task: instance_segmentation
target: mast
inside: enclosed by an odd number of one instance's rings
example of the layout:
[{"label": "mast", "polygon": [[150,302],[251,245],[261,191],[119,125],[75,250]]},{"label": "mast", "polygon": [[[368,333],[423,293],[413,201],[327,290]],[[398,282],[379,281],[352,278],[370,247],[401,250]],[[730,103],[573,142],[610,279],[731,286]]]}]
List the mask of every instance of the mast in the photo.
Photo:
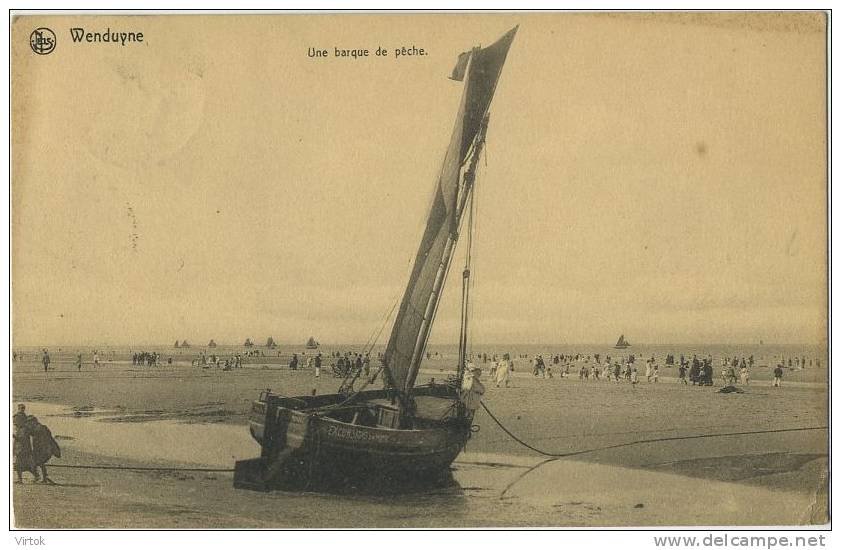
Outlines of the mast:
[{"label": "mast", "polygon": [[459,357],[457,379],[460,385],[466,371],[469,313],[470,269],[472,261],[473,221],[474,211],[474,190],[476,167],[484,146],[489,115],[485,115],[481,126],[474,145],[474,151],[469,166],[464,175],[464,186],[470,206],[468,217],[467,238],[464,269],[462,273],[462,293],[461,316],[459,344]]},{"label": "mast", "polygon": [[[423,356],[430,331],[440,299],[440,294],[443,288],[459,236],[459,226],[468,203],[472,202],[472,192],[475,179],[475,168],[484,145],[485,135],[487,127],[488,117],[486,116],[483,121],[473,146],[473,150],[469,165],[463,176],[459,196],[456,219],[458,223],[450,234],[429,301],[413,352],[410,364],[410,371],[409,386],[413,385]],[[466,298],[463,296],[462,311],[462,327],[459,346],[459,363],[458,367],[459,381],[463,375],[466,340]],[[465,285],[469,282],[469,269],[466,268]],[[468,236],[469,244],[472,239]]]},{"label": "mast", "polygon": [[[517,30],[516,26],[494,43],[484,48],[477,47],[460,55],[451,79],[465,82],[452,135],[438,177],[424,232],[414,261],[413,268],[396,316],[385,352],[383,373],[387,387],[395,390],[405,414],[411,415],[411,390],[415,382],[454,253],[465,209],[469,206],[476,168],[484,143],[487,124],[487,114],[509,49]],[[467,335],[467,310],[469,302],[464,300],[460,341],[460,373],[465,363]],[[469,285],[469,263],[466,278],[463,284]]]}]

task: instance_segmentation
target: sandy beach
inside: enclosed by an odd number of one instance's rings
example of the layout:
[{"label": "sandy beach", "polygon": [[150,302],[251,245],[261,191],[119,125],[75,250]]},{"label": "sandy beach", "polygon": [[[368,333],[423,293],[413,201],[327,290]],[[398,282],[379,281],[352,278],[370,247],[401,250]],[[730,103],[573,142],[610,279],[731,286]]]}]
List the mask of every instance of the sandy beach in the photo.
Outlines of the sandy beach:
[{"label": "sandy beach", "polygon": [[[571,458],[551,460],[521,446],[502,431],[483,410],[475,418],[480,428],[453,466],[454,485],[407,495],[354,496],[280,492],[263,494],[233,489],[230,472],[104,470],[67,468],[63,465],[230,469],[234,461],[259,455],[245,424],[250,403],[265,388],[287,395],[333,392],[340,381],[328,374],[316,379],[309,370],[290,371],[277,365],[251,365],[231,371],[195,368],[185,364],[148,368],[117,362],[77,371],[72,364],[59,362],[46,374],[36,362],[16,362],[13,374],[14,400],[51,427],[64,452],[50,463],[55,486],[34,485],[30,478],[14,488],[15,524],[19,527],[353,527],[767,525],[821,524],[826,523],[827,431],[814,429],[632,444],[637,441],[673,437],[825,427],[827,390],[813,369],[810,380],[790,380],[779,390],[760,378],[738,394],[721,394],[715,389],[679,385],[665,375],[661,383],[636,385],[570,378],[541,379],[519,369],[510,388],[489,387],[484,402],[507,428],[537,448],[553,453],[592,450]],[[433,361],[426,364],[421,379],[443,375]]]}]

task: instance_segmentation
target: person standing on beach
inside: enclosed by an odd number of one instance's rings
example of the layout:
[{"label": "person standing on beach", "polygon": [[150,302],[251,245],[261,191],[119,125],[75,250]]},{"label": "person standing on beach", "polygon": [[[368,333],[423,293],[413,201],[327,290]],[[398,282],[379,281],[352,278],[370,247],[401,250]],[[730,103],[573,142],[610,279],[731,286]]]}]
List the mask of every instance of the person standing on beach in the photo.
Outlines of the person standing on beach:
[{"label": "person standing on beach", "polygon": [[47,475],[46,463],[54,456],[60,459],[61,455],[60,449],[57,443],[48,427],[42,424],[33,416],[27,417],[27,428],[32,440],[32,460],[33,468],[41,468],[41,482],[47,484],[55,484]]},{"label": "person standing on beach", "polygon": [[703,361],[702,376],[703,383],[700,385],[707,386],[713,386],[713,368],[712,361],[709,357]]},{"label": "person standing on beach", "polygon": [[321,353],[318,353],[314,361],[314,368],[315,376],[316,378],[320,377],[320,375],[322,363]]},{"label": "person standing on beach", "polygon": [[15,483],[23,483],[23,472],[27,471],[33,474],[36,482],[39,481],[39,475],[33,461],[31,435],[28,428],[28,423],[24,405],[18,405],[18,411],[14,418],[13,453],[14,469],[17,476]]},{"label": "person standing on beach", "polygon": [[740,368],[740,376],[742,385],[749,385],[749,371],[747,365],[743,362]]},{"label": "person standing on beach", "polygon": [[93,357],[94,366],[95,368],[99,366],[99,355],[97,350],[94,350]]},{"label": "person standing on beach", "polygon": [[80,373],[81,370],[82,364],[82,355],[80,352],[78,355],[77,353],[76,362],[77,369]]},{"label": "person standing on beach", "polygon": [[511,363],[508,354],[504,354],[502,360],[499,361],[496,371],[496,387],[499,388],[504,382],[505,387],[509,387],[510,374],[511,370]]},{"label": "person standing on beach", "polygon": [[463,380],[460,394],[461,400],[465,408],[470,411],[474,411],[478,409],[482,398],[485,392],[485,388],[479,379],[481,375],[481,368],[473,367],[467,373]]},{"label": "person standing on beach", "polygon": [[13,416],[13,427],[16,429],[25,425],[27,419],[26,408],[24,404],[19,404],[17,408],[17,412]]},{"label": "person standing on beach", "polygon": [[679,383],[681,383],[685,385],[687,385],[687,378],[686,380],[687,370],[686,365],[682,359],[678,369],[679,379]]},{"label": "person standing on beach", "polygon": [[781,380],[783,376],[783,368],[782,364],[778,364],[774,371],[774,376],[773,387],[781,387]]},{"label": "person standing on beach", "polygon": [[48,351],[45,349],[43,349],[42,361],[45,373],[49,370],[49,366],[51,361],[50,358]]}]

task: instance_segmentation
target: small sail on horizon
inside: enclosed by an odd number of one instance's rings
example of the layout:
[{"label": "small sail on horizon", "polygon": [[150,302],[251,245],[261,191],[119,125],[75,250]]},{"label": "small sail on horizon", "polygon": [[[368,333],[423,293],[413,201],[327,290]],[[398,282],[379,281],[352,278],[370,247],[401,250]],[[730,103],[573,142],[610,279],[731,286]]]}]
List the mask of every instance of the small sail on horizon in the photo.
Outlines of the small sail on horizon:
[{"label": "small sail on horizon", "polygon": [[615,346],[614,347],[618,349],[621,349],[629,347],[631,345],[629,341],[625,340],[624,335],[623,333],[619,338]]}]

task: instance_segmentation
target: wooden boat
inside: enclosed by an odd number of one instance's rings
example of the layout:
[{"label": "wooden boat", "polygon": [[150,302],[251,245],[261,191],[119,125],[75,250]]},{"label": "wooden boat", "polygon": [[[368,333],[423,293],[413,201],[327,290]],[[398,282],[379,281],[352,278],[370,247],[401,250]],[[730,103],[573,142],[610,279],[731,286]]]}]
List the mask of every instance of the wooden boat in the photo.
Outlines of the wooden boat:
[{"label": "wooden boat", "polygon": [[[455,126],[436,185],[423,235],[379,370],[366,376],[358,369],[350,369],[337,393],[318,396],[283,397],[267,390],[253,403],[249,423],[251,434],[261,446],[261,457],[236,463],[234,482],[235,487],[266,490],[276,487],[318,487],[324,484],[345,486],[374,481],[381,485],[410,480],[433,480],[449,472],[450,465],[463,448],[470,435],[476,401],[470,399],[470,391],[478,384],[466,370],[467,356],[473,194],[476,168],[483,150],[488,122],[488,111],[506,56],[517,30],[516,26],[492,45],[462,53],[450,78],[464,83]],[[462,302],[457,373],[448,383],[414,385],[464,220],[467,219],[465,264],[462,274]],[[385,388],[375,390],[367,389],[380,375]],[[354,391],[354,383],[362,377],[362,387]]]},{"label": "wooden boat", "polygon": [[306,343],[306,349],[318,349],[319,345],[317,341],[313,338],[315,337],[310,337]]},{"label": "wooden boat", "polygon": [[472,416],[459,415],[458,395],[453,386],[442,384],[415,388],[413,398],[417,407],[410,426],[402,420],[399,405],[387,389],[357,392],[356,404],[342,404],[348,397],[345,393],[319,396],[281,397],[265,391],[254,405],[249,425],[251,436],[262,445],[260,459],[236,462],[235,487],[265,490],[275,486],[296,488],[364,484],[373,480],[386,484],[397,483],[411,477],[432,477],[447,469],[466,444],[470,431]]},{"label": "wooden boat", "polygon": [[625,341],[624,335],[620,335],[619,339],[614,347],[616,349],[625,349],[631,346],[630,341],[629,343],[626,339]]}]

